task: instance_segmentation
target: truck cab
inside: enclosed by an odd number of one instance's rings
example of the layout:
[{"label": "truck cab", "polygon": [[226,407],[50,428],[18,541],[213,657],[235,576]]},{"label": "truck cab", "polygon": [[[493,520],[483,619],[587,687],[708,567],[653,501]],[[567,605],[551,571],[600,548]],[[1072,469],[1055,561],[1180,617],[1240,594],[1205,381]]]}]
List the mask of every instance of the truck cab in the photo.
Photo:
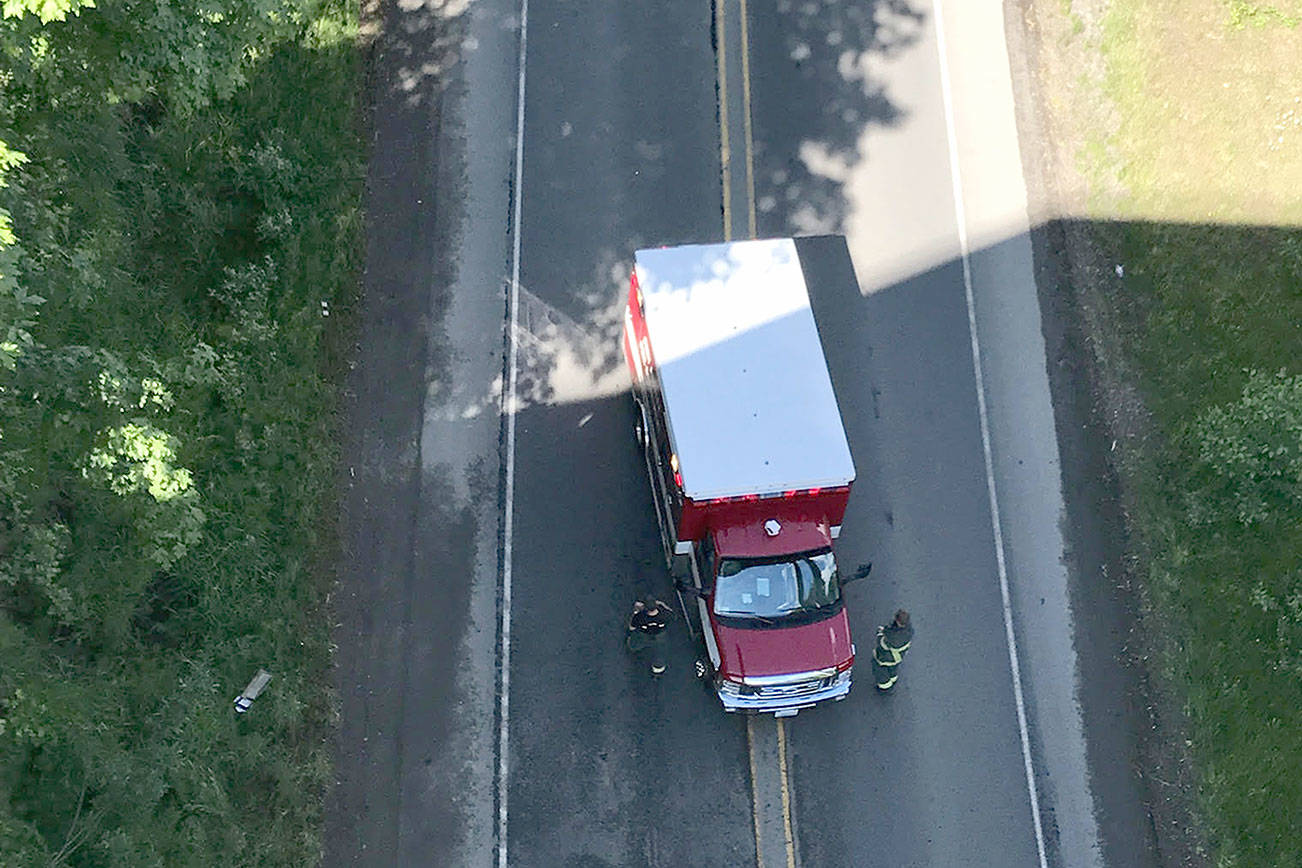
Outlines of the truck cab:
[{"label": "truck cab", "polygon": [[[624,351],[633,381],[637,439],[643,450],[666,562],[701,629],[715,690],[725,710],[789,715],[823,701],[843,699],[850,692],[854,652],[834,550],[855,472],[808,298],[806,267],[792,238],[638,250],[625,314]],[[840,245],[817,245],[821,255],[849,256],[842,239]]]},{"label": "truck cab", "polygon": [[773,554],[764,552],[776,547],[747,545],[736,527],[712,534],[698,549],[707,568],[698,593],[687,595],[695,598],[706,646],[713,669],[714,684],[724,708],[730,711],[770,711],[787,714],[821,701],[844,698],[850,691],[854,649],[840,587],[838,568],[826,533],[822,545],[802,552]]}]

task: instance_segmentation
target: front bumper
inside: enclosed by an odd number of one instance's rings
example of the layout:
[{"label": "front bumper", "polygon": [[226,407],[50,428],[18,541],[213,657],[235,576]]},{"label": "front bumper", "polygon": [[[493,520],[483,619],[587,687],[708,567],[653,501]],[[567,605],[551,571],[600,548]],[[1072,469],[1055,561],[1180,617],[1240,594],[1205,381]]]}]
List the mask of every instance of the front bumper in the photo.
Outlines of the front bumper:
[{"label": "front bumper", "polygon": [[739,693],[715,687],[725,710],[729,712],[772,713],[778,716],[792,716],[802,710],[823,702],[843,700],[849,693],[852,685],[851,670],[840,673],[806,673],[769,678],[747,679],[747,686],[751,692]]}]

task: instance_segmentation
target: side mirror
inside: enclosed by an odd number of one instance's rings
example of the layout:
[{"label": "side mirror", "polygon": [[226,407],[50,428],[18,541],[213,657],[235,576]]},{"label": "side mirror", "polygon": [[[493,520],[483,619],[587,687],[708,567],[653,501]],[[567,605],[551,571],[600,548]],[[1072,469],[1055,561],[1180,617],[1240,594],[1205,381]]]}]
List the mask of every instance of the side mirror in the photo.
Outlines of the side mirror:
[{"label": "side mirror", "polygon": [[854,572],[847,578],[842,580],[843,584],[859,580],[868,576],[872,568],[872,563],[863,564],[856,568]]},{"label": "side mirror", "polygon": [[677,591],[688,596],[693,598],[701,596],[702,591],[684,580],[678,579],[674,584]]}]

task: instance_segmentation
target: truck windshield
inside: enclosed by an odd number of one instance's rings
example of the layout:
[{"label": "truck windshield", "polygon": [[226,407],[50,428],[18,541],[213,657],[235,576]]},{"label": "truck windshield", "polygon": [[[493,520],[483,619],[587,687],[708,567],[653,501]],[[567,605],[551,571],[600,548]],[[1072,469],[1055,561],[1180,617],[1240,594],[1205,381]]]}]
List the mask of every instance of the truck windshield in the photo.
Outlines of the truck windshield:
[{"label": "truck windshield", "polygon": [[837,611],[841,602],[838,574],[831,550],[822,550],[780,560],[766,559],[720,559],[713,605],[716,615],[771,624],[781,619],[816,620]]}]

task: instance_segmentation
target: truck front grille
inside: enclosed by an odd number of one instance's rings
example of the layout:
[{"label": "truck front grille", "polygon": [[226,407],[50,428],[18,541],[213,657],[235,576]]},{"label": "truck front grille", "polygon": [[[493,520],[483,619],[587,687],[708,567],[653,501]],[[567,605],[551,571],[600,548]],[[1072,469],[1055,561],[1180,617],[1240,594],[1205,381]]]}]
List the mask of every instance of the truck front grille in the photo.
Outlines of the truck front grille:
[{"label": "truck front grille", "polygon": [[830,677],[820,679],[791,683],[770,685],[754,688],[753,695],[763,699],[788,699],[799,698],[813,694],[830,687],[835,679]]}]

